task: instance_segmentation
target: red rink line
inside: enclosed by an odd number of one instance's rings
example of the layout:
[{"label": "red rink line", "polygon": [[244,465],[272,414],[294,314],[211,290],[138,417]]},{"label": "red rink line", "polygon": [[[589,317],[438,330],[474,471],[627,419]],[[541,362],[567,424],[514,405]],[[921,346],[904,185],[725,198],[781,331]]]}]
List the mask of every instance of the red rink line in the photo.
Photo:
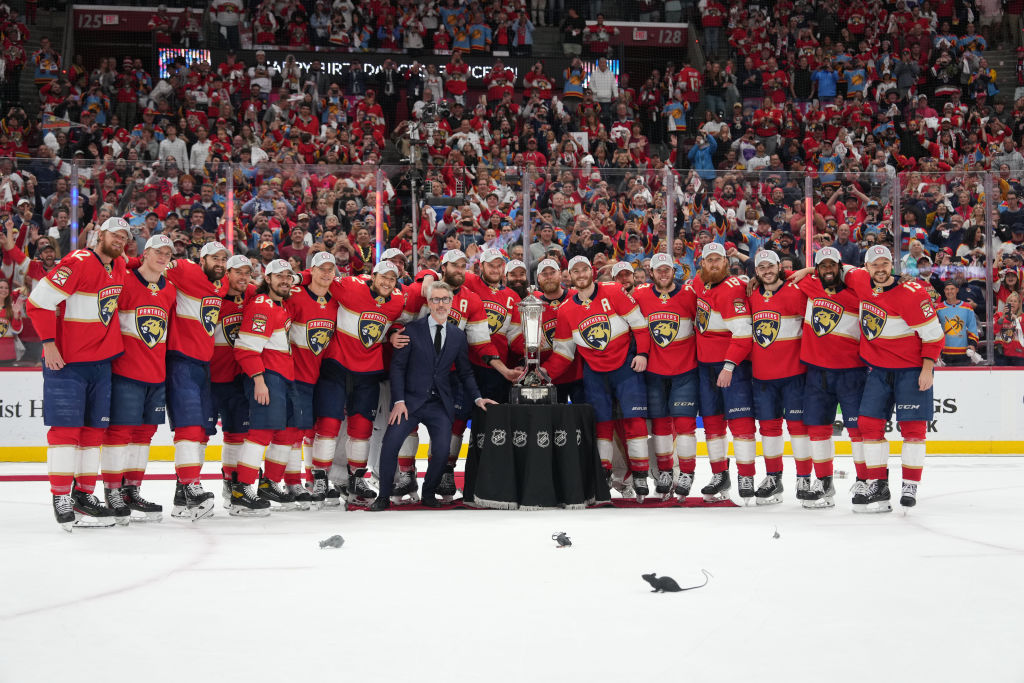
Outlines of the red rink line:
[{"label": "red rink line", "polygon": [[[31,475],[0,475],[0,483],[9,482],[44,482],[48,481],[48,476],[43,474],[35,474]],[[148,481],[174,481],[177,475],[167,473],[165,474],[147,474],[144,479]],[[218,480],[222,479],[222,475],[215,473],[201,474],[201,480]],[[457,486],[461,488],[464,483],[464,474],[458,471],[455,476]],[[425,475],[425,472],[417,472],[417,476],[422,479]]]}]

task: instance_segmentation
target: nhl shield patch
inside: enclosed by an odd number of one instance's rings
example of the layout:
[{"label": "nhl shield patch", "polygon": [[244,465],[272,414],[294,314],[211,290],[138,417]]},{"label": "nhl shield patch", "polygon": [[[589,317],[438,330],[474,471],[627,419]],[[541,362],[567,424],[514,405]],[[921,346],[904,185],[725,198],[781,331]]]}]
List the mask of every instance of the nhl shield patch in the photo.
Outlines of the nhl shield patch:
[{"label": "nhl shield patch", "polygon": [[106,326],[117,312],[117,303],[122,287],[119,285],[105,288],[98,293],[98,311],[101,322]]},{"label": "nhl shield patch", "polygon": [[603,314],[598,314],[584,320],[579,327],[581,335],[586,343],[591,347],[597,350],[602,350],[606,348],[611,339],[611,329],[610,322],[607,316]]},{"label": "nhl shield patch", "polygon": [[203,326],[209,336],[213,336],[219,321],[220,308],[223,300],[218,297],[204,297],[201,302],[200,314]]},{"label": "nhl shield patch", "polygon": [[225,339],[230,346],[234,346],[239,334],[243,318],[242,313],[236,313],[226,316],[220,321]]},{"label": "nhl shield patch", "polygon": [[334,332],[334,322],[329,320],[312,320],[307,322],[306,329],[306,340],[308,348],[317,356],[321,354],[330,342]]},{"label": "nhl shield patch", "polygon": [[660,348],[665,348],[675,340],[679,327],[679,315],[669,312],[655,312],[649,316],[648,321],[651,338]]},{"label": "nhl shield patch", "polygon": [[883,331],[887,316],[886,312],[878,306],[873,305],[868,302],[863,302],[862,305],[860,319],[862,332],[867,340],[873,340],[879,337]]},{"label": "nhl shield patch", "polygon": [[841,319],[843,311],[842,306],[835,302],[827,299],[817,299],[813,301],[811,309],[811,327],[816,336],[820,337],[831,333],[836,327]]},{"label": "nhl shield patch", "polygon": [[358,335],[359,339],[365,348],[370,348],[381,340],[389,322],[388,318],[379,312],[368,311],[361,314],[358,323]]},{"label": "nhl shield patch", "polygon": [[167,329],[167,313],[163,308],[148,306],[142,306],[137,309],[135,317],[136,329],[140,339],[148,348],[152,349],[163,340]]},{"label": "nhl shield patch", "polygon": [[778,337],[781,325],[781,317],[776,311],[760,311],[753,316],[753,337],[755,342],[764,349],[770,346]]},{"label": "nhl shield patch", "polygon": [[704,333],[708,330],[710,318],[710,308],[708,304],[699,298],[696,303],[697,305],[695,316],[695,323],[699,332]]}]

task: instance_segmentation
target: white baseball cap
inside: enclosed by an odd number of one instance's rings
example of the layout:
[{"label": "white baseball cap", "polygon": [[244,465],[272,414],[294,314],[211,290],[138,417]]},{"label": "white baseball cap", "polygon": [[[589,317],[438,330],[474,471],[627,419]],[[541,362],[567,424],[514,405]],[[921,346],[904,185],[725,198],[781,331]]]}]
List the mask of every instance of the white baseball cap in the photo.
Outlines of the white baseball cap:
[{"label": "white baseball cap", "polygon": [[832,260],[838,264],[842,263],[841,255],[837,248],[831,247],[824,247],[815,254],[814,262],[816,266],[825,260]]},{"label": "white baseball cap", "polygon": [[765,262],[772,263],[776,265],[780,265],[780,259],[777,253],[769,250],[761,250],[756,253],[754,263],[755,267]]},{"label": "white baseball cap", "polygon": [[892,261],[892,255],[889,249],[882,245],[874,245],[867,250],[865,256],[865,264],[870,263],[878,259],[883,258]]},{"label": "white baseball cap", "polygon": [[522,268],[526,271],[526,264],[522,261],[517,259],[513,259],[508,262],[505,267],[505,273],[506,275],[518,268]]},{"label": "white baseball cap", "polygon": [[441,265],[443,265],[457,261],[461,259],[468,260],[466,254],[462,250],[454,249],[446,252],[441,261]]},{"label": "white baseball cap", "polygon": [[388,261],[382,260],[375,265],[372,271],[373,274],[386,273],[390,273],[394,274],[396,278],[400,276],[399,270],[396,265]]},{"label": "white baseball cap", "polygon": [[105,231],[112,232],[123,231],[130,236],[131,234],[131,227],[127,221],[120,217],[110,217],[100,226],[100,231]]},{"label": "white baseball cap", "polygon": [[482,262],[488,262],[496,260],[505,260],[505,255],[499,249],[493,248],[484,249],[481,259]]},{"label": "white baseball cap", "polygon": [[173,253],[174,246],[173,241],[165,235],[161,234],[157,234],[149,238],[146,243],[145,249],[158,249],[164,247],[170,248]]},{"label": "white baseball cap", "polygon": [[275,259],[265,266],[265,274],[269,276],[276,273],[293,272],[291,267],[288,261],[283,259]]},{"label": "white baseball cap", "polygon": [[623,261],[619,261],[613,265],[611,272],[613,278],[616,277],[619,273],[627,271],[633,274],[634,269],[631,263]]},{"label": "white baseball cap", "polygon": [[574,266],[582,263],[592,268],[592,263],[587,257],[580,255],[581,256],[576,256],[569,260],[567,268],[568,270],[572,270]]},{"label": "white baseball cap", "polygon": [[717,254],[723,257],[727,257],[725,249],[723,245],[717,242],[710,242],[702,247],[701,256],[706,257],[712,254]]},{"label": "white baseball cap", "polygon": [[668,266],[674,269],[675,265],[672,259],[667,253],[660,252],[653,255],[650,260],[650,267],[652,271],[660,267]]},{"label": "white baseball cap", "polygon": [[381,256],[382,260],[388,260],[392,258],[399,257],[405,258],[405,254],[400,249],[394,248],[389,248],[383,252]]},{"label": "white baseball cap", "polygon": [[314,255],[311,261],[311,268],[316,268],[326,263],[331,263],[332,265],[336,265],[336,259],[330,252],[322,251]]},{"label": "white baseball cap", "polygon": [[543,259],[537,266],[537,274],[548,268],[552,268],[556,270],[556,271],[560,271],[559,264],[555,260],[551,259]]},{"label": "white baseball cap", "polygon": [[240,254],[236,254],[228,259],[226,267],[229,271],[231,269],[247,267],[252,268],[252,261],[247,257]]},{"label": "white baseball cap", "polygon": [[204,244],[200,252],[200,257],[204,257],[218,253],[222,251],[228,252],[227,248],[222,243],[215,241]]}]

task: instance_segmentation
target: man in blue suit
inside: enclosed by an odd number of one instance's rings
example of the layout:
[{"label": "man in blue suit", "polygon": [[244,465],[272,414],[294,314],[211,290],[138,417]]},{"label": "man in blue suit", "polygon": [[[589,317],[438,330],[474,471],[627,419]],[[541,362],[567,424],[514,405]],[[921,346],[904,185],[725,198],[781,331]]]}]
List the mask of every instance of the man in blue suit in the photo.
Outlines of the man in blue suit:
[{"label": "man in blue suit", "polygon": [[484,409],[496,401],[481,398],[468,357],[468,344],[464,332],[447,320],[453,297],[451,288],[445,282],[434,282],[428,287],[427,296],[430,315],[409,324],[404,330],[410,342],[394,353],[390,369],[391,395],[393,403],[388,428],[382,440],[379,477],[380,491],[369,510],[379,511],[388,509],[398,462],[398,452],[405,438],[421,423],[426,427],[430,437],[430,457],[421,496],[422,505],[429,507],[439,507],[435,492],[447,464],[452,426],[455,412],[451,376],[451,370],[454,364],[456,377],[463,383],[465,395],[474,397],[474,403]]}]

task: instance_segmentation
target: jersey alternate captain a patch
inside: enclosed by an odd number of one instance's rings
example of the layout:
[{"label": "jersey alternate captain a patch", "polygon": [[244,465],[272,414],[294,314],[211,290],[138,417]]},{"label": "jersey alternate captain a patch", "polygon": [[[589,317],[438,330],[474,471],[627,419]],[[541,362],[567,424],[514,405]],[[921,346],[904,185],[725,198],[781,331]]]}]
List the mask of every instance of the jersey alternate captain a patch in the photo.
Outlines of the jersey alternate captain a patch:
[{"label": "jersey alternate captain a patch", "polygon": [[359,337],[364,347],[369,348],[380,341],[386,328],[390,322],[387,316],[381,313],[373,311],[366,311],[360,314],[359,323]]},{"label": "jersey alternate captain a patch", "polygon": [[679,330],[679,315],[670,311],[658,311],[651,313],[648,317],[648,325],[652,341],[660,347],[664,348],[668,346],[675,340]]},{"label": "jersey alternate captain a patch", "polygon": [[108,325],[111,320],[117,312],[117,302],[122,289],[122,285],[117,285],[103,288],[97,295],[98,302],[99,318],[104,325]]},{"label": "jersey alternate captain a patch", "polygon": [[164,339],[167,330],[168,312],[162,308],[153,306],[140,306],[135,313],[135,319],[136,327],[139,337],[148,348],[152,349]]},{"label": "jersey alternate captain a patch", "polygon": [[[209,336],[213,336],[219,321],[220,310],[223,300],[221,297],[213,296],[202,298],[200,312],[202,321],[204,328]],[[219,281],[213,284],[219,287]]]},{"label": "jersey alternate captain a patch", "polygon": [[334,334],[335,324],[333,320],[311,320],[306,323],[306,337],[307,345],[314,355],[318,356],[326,349]]},{"label": "jersey alternate captain a patch", "polygon": [[580,332],[584,340],[588,345],[597,350],[603,350],[608,344],[611,338],[611,326],[610,321],[607,315],[602,313],[591,316],[583,321],[579,326]]},{"label": "jersey alternate captain a patch", "polygon": [[842,318],[844,310],[842,305],[830,299],[822,298],[817,298],[812,300],[811,307],[811,326],[815,335],[819,337],[829,334],[836,328]]},{"label": "jersey alternate captain a patch", "polygon": [[872,341],[881,335],[885,325],[887,317],[886,311],[880,307],[864,300],[861,305],[861,328],[865,338]]},{"label": "jersey alternate captain a patch", "polygon": [[778,337],[781,326],[781,316],[777,311],[765,310],[754,313],[753,320],[753,338],[756,343],[763,348],[770,346]]}]

